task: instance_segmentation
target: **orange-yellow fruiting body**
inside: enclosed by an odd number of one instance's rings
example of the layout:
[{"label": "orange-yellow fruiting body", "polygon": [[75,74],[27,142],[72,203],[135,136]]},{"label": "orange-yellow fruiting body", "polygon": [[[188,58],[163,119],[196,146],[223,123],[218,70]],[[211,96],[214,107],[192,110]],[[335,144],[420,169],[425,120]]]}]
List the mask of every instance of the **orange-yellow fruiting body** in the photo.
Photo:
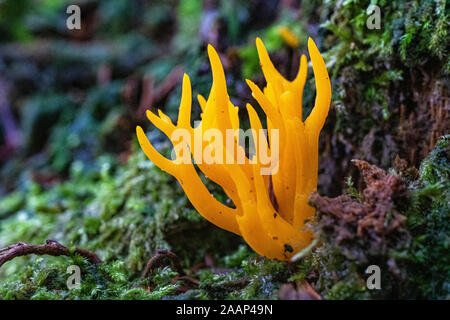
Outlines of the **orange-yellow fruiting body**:
[{"label": "orange-yellow fruiting body", "polygon": [[279,26],[278,29],[278,31],[281,37],[290,47],[294,48],[298,47],[299,43],[299,40],[297,36],[290,30],[284,26]]},{"label": "orange-yellow fruiting body", "polygon": [[[314,216],[314,210],[307,202],[308,196],[316,189],[318,169],[318,139],[329,110],[331,99],[331,85],[324,61],[312,39],[308,39],[308,48],[312,63],[316,86],[316,95],[315,106],[306,120],[302,122],[302,96],[307,74],[307,61],[305,56],[301,56],[298,76],[292,81],[288,81],[275,69],[261,40],[257,38],[256,43],[261,64],[267,86],[261,91],[252,81],[246,80],[254,96],[267,116],[268,129],[279,129],[279,158],[278,169],[271,175],[273,191],[279,206],[275,210],[269,195],[269,177],[261,175],[260,170],[264,165],[257,159],[254,163],[247,159],[246,163],[216,163],[210,164],[198,161],[205,148],[209,147],[208,143],[203,143],[200,152],[195,151],[195,139],[180,142],[172,140],[176,148],[177,158],[172,161],[162,156],[150,143],[141,127],[137,126],[137,137],[144,152],[158,167],[172,175],[178,180],[194,207],[203,217],[221,228],[242,236],[249,245],[258,253],[270,259],[287,260],[311,243],[313,234],[305,229],[305,220]],[[176,129],[184,129],[194,136],[205,133],[209,129],[217,129],[225,136],[226,129],[239,129],[239,120],[236,107],[231,104],[227,91],[224,72],[218,55],[213,47],[209,45],[208,52],[213,74],[213,83],[208,100],[198,95],[198,100],[202,110],[202,120],[200,125],[195,128],[191,127],[191,87],[189,77],[184,74],[182,95],[178,119],[176,126],[161,110],[158,116],[148,110],[147,118],[170,138]],[[208,178],[221,186],[233,202],[236,208],[231,208],[217,201],[204,185],[197,173],[191,158],[192,151],[192,157],[199,168]],[[247,104],[251,127],[257,130],[262,128],[259,117],[251,105]],[[233,141],[235,150],[244,151],[237,138]],[[274,142],[254,139],[269,148]],[[227,156],[231,153],[227,145],[224,149]],[[185,161],[179,161],[182,156]]]}]

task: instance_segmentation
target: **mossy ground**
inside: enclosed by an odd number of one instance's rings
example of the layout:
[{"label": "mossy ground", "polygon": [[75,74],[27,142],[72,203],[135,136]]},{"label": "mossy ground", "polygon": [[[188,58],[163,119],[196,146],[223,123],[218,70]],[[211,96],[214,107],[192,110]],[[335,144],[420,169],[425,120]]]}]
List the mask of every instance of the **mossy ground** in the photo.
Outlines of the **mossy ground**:
[{"label": "mossy ground", "polygon": [[[151,8],[132,1],[81,1],[82,11],[99,15],[102,22],[83,34],[67,34],[60,25],[65,19],[65,1],[47,1],[33,9],[31,2],[21,7],[11,0],[0,3],[0,71],[9,88],[9,99],[22,141],[9,159],[0,152],[0,247],[21,241],[38,244],[52,238],[69,247],[79,247],[96,252],[105,263],[95,266],[78,257],[27,256],[14,259],[0,268],[0,299],[277,299],[283,284],[307,281],[326,299],[407,298],[448,299],[450,295],[449,244],[449,182],[450,154],[449,137],[438,138],[449,133],[448,91],[449,59],[448,27],[449,9],[446,1],[378,1],[381,11],[381,29],[369,30],[366,26],[368,1],[294,1],[289,5],[273,1],[212,1],[204,5],[197,0],[153,1]],[[297,262],[288,264],[260,258],[238,237],[217,228],[204,220],[192,207],[177,182],[152,164],[139,149],[134,134],[135,124],[145,125],[152,143],[167,151],[167,141],[144,120],[138,107],[150,79],[156,84],[167,83],[170,91],[156,85],[151,105],[155,109],[163,106],[170,116],[175,117],[180,97],[180,84],[167,81],[167,75],[179,65],[190,75],[195,93],[207,95],[211,80],[205,47],[209,41],[218,49],[224,62],[230,93],[234,103],[242,107],[252,99],[243,79],[250,78],[263,85],[254,40],[259,35],[270,51],[277,67],[287,76],[293,77],[298,53],[306,48],[307,36],[312,36],[324,55],[333,85],[333,104],[320,140],[319,194],[330,196],[346,193],[358,199],[362,185],[356,169],[349,162],[354,158],[366,160],[386,170],[393,166],[395,156],[399,155],[421,171],[419,177],[412,178],[393,171],[405,179],[411,196],[395,210],[406,216],[410,243],[401,250],[389,250],[380,262],[395,258],[402,277],[398,278],[387,269],[381,291],[367,290],[365,283],[366,264],[343,254],[344,249],[329,239]],[[169,249],[177,255],[188,275],[200,281],[199,287],[185,291],[185,280],[176,280],[177,272],[169,265],[154,269],[147,280],[141,277],[145,265],[157,249]],[[278,25],[285,25],[300,37],[300,48],[293,53],[277,32]],[[79,265],[82,271],[81,289],[67,289],[67,266]],[[309,73],[304,100],[304,115],[308,115],[314,100],[314,83]],[[222,202],[228,201],[216,184],[207,184]],[[0,121],[0,146],[9,140]],[[200,109],[194,102],[193,118],[197,119]],[[247,122],[242,108],[241,121]]]}]

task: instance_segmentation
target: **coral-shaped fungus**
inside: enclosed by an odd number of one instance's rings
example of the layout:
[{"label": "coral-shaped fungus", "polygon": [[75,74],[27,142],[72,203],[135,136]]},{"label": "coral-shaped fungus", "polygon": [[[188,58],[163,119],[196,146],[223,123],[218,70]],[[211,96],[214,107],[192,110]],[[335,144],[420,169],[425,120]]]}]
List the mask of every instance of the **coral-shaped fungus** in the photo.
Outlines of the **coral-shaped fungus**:
[{"label": "coral-shaped fungus", "polygon": [[[246,154],[236,135],[230,146],[223,144],[225,156],[236,161],[217,161],[212,163],[201,159],[203,152],[218,142],[203,136],[212,128],[226,136],[226,131],[239,129],[238,109],[229,100],[224,72],[218,55],[212,46],[208,45],[208,53],[213,75],[212,87],[207,101],[199,95],[198,100],[202,110],[202,121],[194,129],[191,125],[191,107],[192,95],[189,77],[184,74],[181,100],[177,124],[173,124],[170,118],[159,110],[159,116],[147,110],[147,118],[170,138],[174,145],[176,160],[170,160],[161,155],[150,143],[141,127],[137,126],[137,137],[144,152],[155,165],[172,175],[178,180],[196,210],[206,219],[221,228],[242,236],[256,252],[270,259],[287,260],[311,243],[313,235],[305,226],[305,221],[314,216],[314,210],[307,202],[310,193],[316,189],[318,170],[318,138],[328,113],[331,99],[331,85],[324,61],[312,39],[307,40],[314,73],[316,88],[315,106],[306,120],[302,122],[302,95],[307,75],[307,58],[302,54],[298,74],[293,81],[288,81],[275,69],[261,40],[257,38],[256,42],[259,58],[267,85],[263,91],[251,81],[247,80],[253,95],[267,116],[267,131],[276,130],[279,134],[258,139],[257,132],[263,130],[260,120],[252,105],[246,104],[256,149],[265,148],[278,159],[276,165],[269,168],[269,174],[260,174],[267,165],[259,157],[246,158],[244,163],[237,161],[237,154]],[[234,204],[235,208],[227,206],[215,199],[205,186],[197,173],[195,165],[210,179],[222,187]],[[182,128],[191,137],[203,137],[203,143],[173,133]]]}]

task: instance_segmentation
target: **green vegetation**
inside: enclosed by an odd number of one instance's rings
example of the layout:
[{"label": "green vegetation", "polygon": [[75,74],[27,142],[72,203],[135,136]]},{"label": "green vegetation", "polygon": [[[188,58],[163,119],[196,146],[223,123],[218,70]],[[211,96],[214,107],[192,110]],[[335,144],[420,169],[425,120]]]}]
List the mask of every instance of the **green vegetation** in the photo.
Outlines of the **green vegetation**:
[{"label": "green vegetation", "polygon": [[407,212],[409,227],[413,238],[407,258],[411,261],[409,285],[414,288],[413,293],[421,297],[428,297],[436,299],[450,299],[450,256],[448,252],[450,245],[450,228],[448,223],[450,216],[450,135],[441,138],[436,147],[422,163],[420,170],[420,180],[413,188],[411,207]]}]

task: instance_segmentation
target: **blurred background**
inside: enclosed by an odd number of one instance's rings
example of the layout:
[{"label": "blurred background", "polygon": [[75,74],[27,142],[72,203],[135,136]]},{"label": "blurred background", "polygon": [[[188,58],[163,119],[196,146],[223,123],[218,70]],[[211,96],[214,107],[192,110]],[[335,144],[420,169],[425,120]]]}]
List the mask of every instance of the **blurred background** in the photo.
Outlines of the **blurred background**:
[{"label": "blurred background", "polygon": [[[205,47],[209,42],[219,51],[227,76],[230,94],[235,104],[244,107],[246,102],[251,101],[245,78],[251,78],[263,85],[255,45],[255,36],[261,36],[270,50],[278,52],[274,58],[281,71],[291,78],[296,74],[300,53],[305,50],[308,35],[317,37],[318,25],[309,26],[306,33],[297,22],[299,15],[299,1],[166,1],[122,0],[102,1],[26,0],[17,2],[8,0],[0,2],[0,82],[1,110],[0,141],[1,181],[0,194],[6,194],[22,186],[30,179],[46,187],[67,179],[71,167],[83,165],[86,170],[93,166],[97,158],[108,157],[123,164],[136,149],[135,128],[138,124],[150,128],[145,116],[146,109],[155,111],[159,108],[176,118],[180,98],[182,74],[190,74],[195,96],[199,93],[207,96],[212,80]],[[281,24],[291,28],[301,39],[302,49],[294,50],[284,43],[276,28]],[[65,10],[71,4],[78,4],[81,10],[81,30],[69,30],[65,23],[70,15]],[[194,102],[193,119],[199,119],[200,107]],[[153,140],[163,137],[154,130]]]}]

